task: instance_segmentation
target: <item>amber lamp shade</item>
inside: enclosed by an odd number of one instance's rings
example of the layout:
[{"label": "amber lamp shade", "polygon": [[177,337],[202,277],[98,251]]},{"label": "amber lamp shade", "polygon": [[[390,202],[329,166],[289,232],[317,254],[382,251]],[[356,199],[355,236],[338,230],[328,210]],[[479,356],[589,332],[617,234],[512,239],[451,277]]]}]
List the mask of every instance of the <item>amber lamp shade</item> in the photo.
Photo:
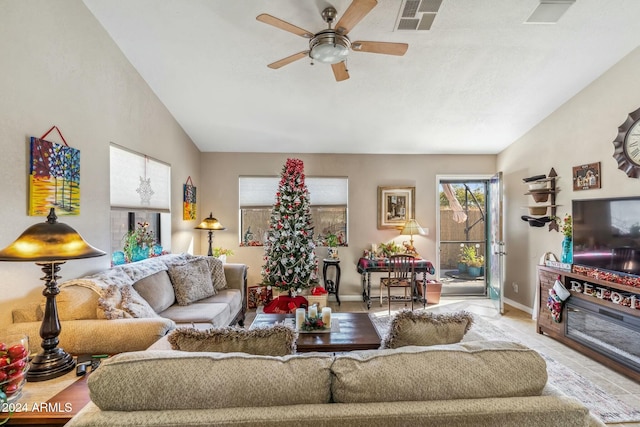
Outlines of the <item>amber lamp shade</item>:
[{"label": "amber lamp shade", "polygon": [[212,211],[209,216],[202,221],[199,225],[194,228],[208,231],[208,256],[213,256],[212,242],[213,240],[213,231],[224,230],[226,229],[217,219],[212,216]]},{"label": "amber lamp shade", "polygon": [[89,258],[105,255],[105,252],[95,248],[87,243],[72,227],[62,223],[58,223],[54,208],[51,209],[46,222],[33,225],[26,230],[11,244],[0,251],[0,261],[20,262],[25,261],[34,262],[39,265],[44,273],[45,289],[42,294],[46,297],[44,316],[40,330],[43,351],[31,359],[27,377],[27,381],[42,381],[52,379],[65,374],[74,368],[75,362],[71,356],[58,346],[61,327],[58,316],[56,301],[56,295],[60,292],[56,280],[60,278],[57,274],[60,269],[60,265],[68,260]]}]

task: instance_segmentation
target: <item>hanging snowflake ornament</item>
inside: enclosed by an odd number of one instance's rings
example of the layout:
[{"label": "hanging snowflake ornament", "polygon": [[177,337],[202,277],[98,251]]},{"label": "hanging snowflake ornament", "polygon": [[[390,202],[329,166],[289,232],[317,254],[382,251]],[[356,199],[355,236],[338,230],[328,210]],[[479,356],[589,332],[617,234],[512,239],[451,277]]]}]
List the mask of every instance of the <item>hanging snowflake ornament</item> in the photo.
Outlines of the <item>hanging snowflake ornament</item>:
[{"label": "hanging snowflake ornament", "polygon": [[140,176],[140,182],[139,186],[136,190],[140,197],[141,205],[150,205],[151,197],[153,196],[154,192],[151,186],[151,178],[144,178]]}]

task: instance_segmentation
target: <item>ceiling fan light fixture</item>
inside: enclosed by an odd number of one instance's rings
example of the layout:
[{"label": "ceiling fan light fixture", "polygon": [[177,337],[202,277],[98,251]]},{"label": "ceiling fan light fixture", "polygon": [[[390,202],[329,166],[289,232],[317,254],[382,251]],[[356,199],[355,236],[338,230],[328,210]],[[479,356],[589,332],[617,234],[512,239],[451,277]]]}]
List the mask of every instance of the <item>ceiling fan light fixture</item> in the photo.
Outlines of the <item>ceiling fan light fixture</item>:
[{"label": "ceiling fan light fixture", "polygon": [[335,64],[344,61],[348,56],[351,43],[348,37],[343,35],[338,34],[335,30],[329,29],[317,33],[310,41],[309,45],[310,49],[309,56],[314,60],[322,63]]}]

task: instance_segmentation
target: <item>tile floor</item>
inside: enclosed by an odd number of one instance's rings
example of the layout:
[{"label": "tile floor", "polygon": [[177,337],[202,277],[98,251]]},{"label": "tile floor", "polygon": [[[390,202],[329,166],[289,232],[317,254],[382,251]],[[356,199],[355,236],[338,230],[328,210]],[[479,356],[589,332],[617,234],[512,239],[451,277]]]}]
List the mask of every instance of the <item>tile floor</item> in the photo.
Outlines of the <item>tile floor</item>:
[{"label": "tile floor", "polygon": [[[440,304],[429,306],[428,309],[437,312],[443,312],[464,309],[481,316],[486,320],[492,322],[527,344],[532,348],[543,351],[558,361],[582,375],[636,409],[640,410],[640,383],[626,377],[577,352],[570,348],[544,335],[537,334],[534,321],[529,314],[505,304],[505,313],[501,316],[493,305],[491,301],[485,298],[464,298],[442,297]],[[329,304],[335,312],[362,312],[367,311],[365,303],[360,302],[343,302],[340,306],[330,300]],[[382,308],[377,301],[373,301],[370,312],[387,311],[386,301]],[[640,427],[640,423],[630,423],[608,424],[617,427]],[[253,319],[255,311],[248,311],[245,324],[250,325]],[[402,303],[394,303],[391,310],[397,310],[403,308]]]}]

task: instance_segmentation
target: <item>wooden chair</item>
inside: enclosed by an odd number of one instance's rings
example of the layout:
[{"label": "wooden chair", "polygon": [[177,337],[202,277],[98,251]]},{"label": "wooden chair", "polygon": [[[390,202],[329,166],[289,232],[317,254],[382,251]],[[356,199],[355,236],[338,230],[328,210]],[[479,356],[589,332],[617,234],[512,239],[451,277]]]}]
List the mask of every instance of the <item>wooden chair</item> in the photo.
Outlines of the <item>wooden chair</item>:
[{"label": "wooden chair", "polygon": [[404,300],[406,308],[407,301],[411,301],[411,308],[413,311],[413,300],[415,277],[415,256],[404,254],[392,255],[389,258],[388,277],[384,277],[380,279],[380,285],[386,287],[387,291],[389,310],[389,315],[391,311],[391,288],[404,288]]}]

